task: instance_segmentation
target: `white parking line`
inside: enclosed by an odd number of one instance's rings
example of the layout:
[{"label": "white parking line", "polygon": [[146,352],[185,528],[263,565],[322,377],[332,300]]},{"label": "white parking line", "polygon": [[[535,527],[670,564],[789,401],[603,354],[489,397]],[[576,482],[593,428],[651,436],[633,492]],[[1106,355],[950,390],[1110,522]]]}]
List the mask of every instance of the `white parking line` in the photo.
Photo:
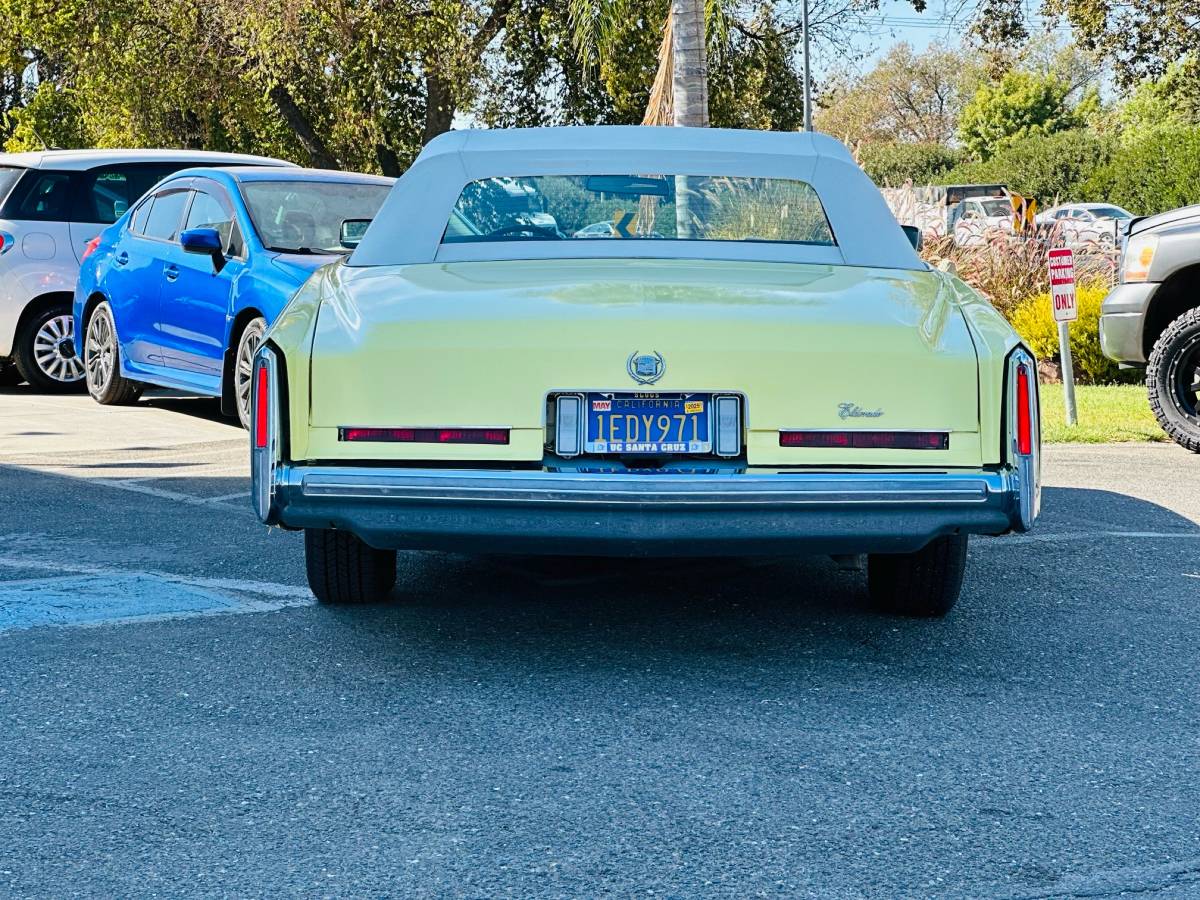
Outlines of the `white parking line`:
[{"label": "white parking line", "polygon": [[199,577],[152,570],[131,571],[123,569],[76,564],[57,560],[40,560],[17,556],[0,556],[0,567],[82,575],[113,577],[133,574],[150,576],[167,581],[203,588],[251,593],[285,599],[304,601],[303,605],[314,602],[311,593],[304,587],[249,580]]},{"label": "white parking line", "polygon": [[[219,504],[225,508],[251,516],[253,512],[249,504],[249,488],[243,492],[207,498],[161,488],[154,487],[140,483],[142,479],[124,479],[84,478],[87,482],[169,500],[195,506],[208,507]],[[247,500],[245,508],[231,507],[226,502],[239,498]]]},{"label": "white parking line", "polygon": [[274,611],[316,603],[309,591],[296,586],[246,580],[196,577],[157,571],[133,571],[12,556],[0,556],[0,567],[53,573],[45,577],[0,581],[0,633],[42,626],[73,627],[140,623],[192,617]]},{"label": "white parking line", "polygon": [[[244,491],[212,497],[200,497],[185,493],[143,484],[140,482],[164,478],[162,474],[124,479],[93,477],[72,473],[4,462],[0,462],[0,468],[8,468],[82,481],[87,483],[145,495],[193,506],[206,507],[220,506],[224,509],[247,515],[254,515],[249,503],[249,487]],[[233,506],[228,502],[244,498],[247,503],[244,507]]]}]

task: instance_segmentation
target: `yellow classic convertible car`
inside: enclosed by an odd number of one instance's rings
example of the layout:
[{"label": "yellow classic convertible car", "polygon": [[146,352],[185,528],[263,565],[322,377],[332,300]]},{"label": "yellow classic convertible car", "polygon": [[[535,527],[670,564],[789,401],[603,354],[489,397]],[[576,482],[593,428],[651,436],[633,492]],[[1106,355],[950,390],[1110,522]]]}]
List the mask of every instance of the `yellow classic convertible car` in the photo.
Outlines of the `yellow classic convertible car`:
[{"label": "yellow classic convertible car", "polygon": [[963,282],[922,262],[875,187],[839,142],[818,134],[637,127],[585,127],[452,132],[431,142],[396,185],[350,258],[321,269],[300,289],[267,335],[255,362],[251,444],[253,501],[263,522],[305,532],[308,579],[318,600],[338,604],[381,600],[395,584],[397,549],[634,556],[827,554],[866,561],[869,594],[882,610],[906,615],[943,616],[959,598],[970,534],[998,535],[1031,528],[1040,508],[1040,429],[1035,360],[1001,316]]}]

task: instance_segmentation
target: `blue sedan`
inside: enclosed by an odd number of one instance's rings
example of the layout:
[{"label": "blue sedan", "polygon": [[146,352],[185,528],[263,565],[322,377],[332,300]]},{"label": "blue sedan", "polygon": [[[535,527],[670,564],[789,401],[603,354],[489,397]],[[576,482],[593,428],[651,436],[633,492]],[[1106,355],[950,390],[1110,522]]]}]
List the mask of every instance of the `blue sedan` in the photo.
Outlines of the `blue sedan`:
[{"label": "blue sedan", "polygon": [[265,331],[311,272],[352,249],[390,190],[393,179],[324,170],[232,167],[186,169],[161,182],[86,248],[74,299],[76,348],[84,363],[88,391],[99,404],[134,402],[147,384],[222,398],[222,409],[248,423],[251,362]]}]

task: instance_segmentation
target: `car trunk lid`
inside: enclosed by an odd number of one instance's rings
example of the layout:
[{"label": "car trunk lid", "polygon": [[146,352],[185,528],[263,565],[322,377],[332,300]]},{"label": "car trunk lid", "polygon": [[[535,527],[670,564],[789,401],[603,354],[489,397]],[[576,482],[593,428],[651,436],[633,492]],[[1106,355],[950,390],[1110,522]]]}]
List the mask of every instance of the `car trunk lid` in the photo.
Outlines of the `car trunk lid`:
[{"label": "car trunk lid", "polygon": [[[802,264],[607,260],[554,260],[429,264],[409,267],[337,270],[333,295],[323,304],[314,342],[311,421],[315,427],[497,427],[539,431],[545,427],[547,396],[563,390],[733,392],[745,396],[749,446],[760,462],[807,459],[803,450],[777,452],[780,429],[848,429],[978,431],[977,363],[969,332],[937,273]],[[651,385],[638,385],[627,369],[633,354],[660,354],[665,365],[661,378]],[[879,458],[876,450],[858,458]]]}]

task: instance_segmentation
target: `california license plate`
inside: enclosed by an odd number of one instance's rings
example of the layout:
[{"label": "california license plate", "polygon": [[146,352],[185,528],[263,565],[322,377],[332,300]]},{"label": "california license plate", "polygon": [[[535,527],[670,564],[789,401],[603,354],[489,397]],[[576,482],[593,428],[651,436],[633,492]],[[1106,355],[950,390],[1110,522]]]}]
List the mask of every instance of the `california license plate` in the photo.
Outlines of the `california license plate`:
[{"label": "california license plate", "polygon": [[713,444],[710,412],[712,405],[712,394],[652,393],[588,393],[585,400],[587,420],[585,452],[592,454],[668,454],[672,453],[705,454],[712,452]]}]

